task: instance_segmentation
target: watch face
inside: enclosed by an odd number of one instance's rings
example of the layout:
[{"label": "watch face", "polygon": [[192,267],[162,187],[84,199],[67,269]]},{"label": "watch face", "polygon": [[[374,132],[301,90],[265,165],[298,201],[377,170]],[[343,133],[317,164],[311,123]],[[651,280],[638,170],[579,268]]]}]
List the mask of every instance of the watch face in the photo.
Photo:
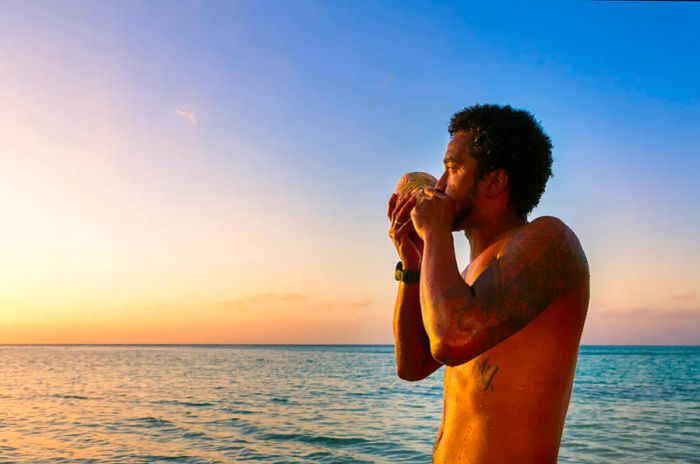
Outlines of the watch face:
[{"label": "watch face", "polygon": [[403,262],[399,261],[396,266],[395,273],[395,280],[406,283],[418,283],[419,281],[420,271],[402,271],[402,263]]}]

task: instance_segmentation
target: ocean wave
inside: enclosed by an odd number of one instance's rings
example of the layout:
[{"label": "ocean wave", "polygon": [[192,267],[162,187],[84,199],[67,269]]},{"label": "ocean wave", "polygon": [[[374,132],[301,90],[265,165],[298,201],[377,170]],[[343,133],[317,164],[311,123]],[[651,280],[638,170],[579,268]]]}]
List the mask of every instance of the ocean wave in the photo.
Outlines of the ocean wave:
[{"label": "ocean wave", "polygon": [[177,406],[194,407],[206,407],[215,406],[215,404],[210,402],[197,402],[191,401],[169,400],[157,400],[152,402],[155,404],[165,404]]},{"label": "ocean wave", "polygon": [[369,443],[371,441],[362,437],[338,437],[297,433],[266,433],[260,436],[260,439],[265,440],[273,440],[297,442],[308,443],[327,446],[331,448]]},{"label": "ocean wave", "polygon": [[82,400],[95,399],[101,399],[99,398],[92,398],[84,396],[78,395],[58,394],[52,394],[48,396],[55,398],[68,399]]},{"label": "ocean wave", "polygon": [[142,424],[148,427],[158,427],[177,426],[174,423],[166,419],[149,416],[143,417],[138,417],[127,420],[133,424],[139,425]]}]

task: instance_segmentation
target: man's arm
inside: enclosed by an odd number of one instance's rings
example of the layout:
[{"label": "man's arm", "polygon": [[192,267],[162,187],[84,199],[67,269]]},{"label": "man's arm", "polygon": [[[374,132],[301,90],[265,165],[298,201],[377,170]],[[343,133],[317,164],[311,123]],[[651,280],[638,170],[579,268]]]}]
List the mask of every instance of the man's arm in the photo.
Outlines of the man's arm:
[{"label": "man's arm", "polygon": [[415,283],[411,284],[400,282],[394,312],[394,321],[395,359],[398,376],[404,380],[417,381],[426,378],[443,365],[432,358],[428,336],[423,325],[421,310],[419,284]]},{"label": "man's arm", "polygon": [[460,276],[455,259],[451,233],[438,232],[425,238],[425,247],[421,272],[420,293],[423,323],[429,338],[432,356],[442,363],[452,366],[465,363],[496,345],[522,328],[537,316],[558,296],[589,280],[588,266],[584,253],[576,236],[562,221],[553,217],[541,217],[525,226],[512,237],[500,258],[493,261],[470,286]]}]

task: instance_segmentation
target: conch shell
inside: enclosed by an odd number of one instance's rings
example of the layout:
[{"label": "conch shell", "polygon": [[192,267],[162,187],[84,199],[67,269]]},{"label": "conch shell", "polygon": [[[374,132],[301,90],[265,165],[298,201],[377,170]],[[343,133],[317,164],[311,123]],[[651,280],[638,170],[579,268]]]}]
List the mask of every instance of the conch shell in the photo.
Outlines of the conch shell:
[{"label": "conch shell", "polygon": [[402,199],[407,195],[412,194],[419,202],[427,197],[423,190],[427,187],[434,187],[437,182],[436,178],[429,174],[424,172],[411,172],[403,175],[399,180],[396,186],[395,191],[398,195],[397,201]]}]

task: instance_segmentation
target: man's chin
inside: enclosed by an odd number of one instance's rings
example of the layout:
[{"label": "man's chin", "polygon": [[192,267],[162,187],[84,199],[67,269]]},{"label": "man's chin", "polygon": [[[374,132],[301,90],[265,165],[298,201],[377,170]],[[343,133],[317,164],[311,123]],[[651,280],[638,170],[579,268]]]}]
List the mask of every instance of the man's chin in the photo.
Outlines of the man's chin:
[{"label": "man's chin", "polygon": [[458,232],[465,231],[466,227],[465,224],[461,223],[459,224],[455,224],[452,229],[452,232]]},{"label": "man's chin", "polygon": [[456,216],[452,228],[452,232],[461,231],[465,229],[465,220],[469,214],[470,210],[468,209],[462,209]]}]

